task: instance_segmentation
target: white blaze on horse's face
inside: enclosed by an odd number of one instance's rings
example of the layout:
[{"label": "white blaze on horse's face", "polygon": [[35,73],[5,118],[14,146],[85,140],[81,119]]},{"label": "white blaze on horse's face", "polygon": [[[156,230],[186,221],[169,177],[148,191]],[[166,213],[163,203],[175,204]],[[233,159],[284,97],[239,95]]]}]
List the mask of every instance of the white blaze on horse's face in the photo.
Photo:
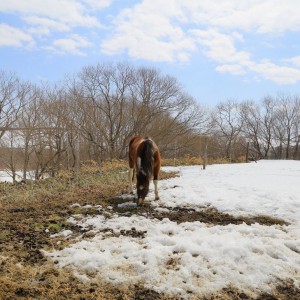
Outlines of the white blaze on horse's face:
[{"label": "white blaze on horse's face", "polygon": [[139,189],[142,190],[144,189],[144,186],[140,185],[142,186],[139,186]]}]

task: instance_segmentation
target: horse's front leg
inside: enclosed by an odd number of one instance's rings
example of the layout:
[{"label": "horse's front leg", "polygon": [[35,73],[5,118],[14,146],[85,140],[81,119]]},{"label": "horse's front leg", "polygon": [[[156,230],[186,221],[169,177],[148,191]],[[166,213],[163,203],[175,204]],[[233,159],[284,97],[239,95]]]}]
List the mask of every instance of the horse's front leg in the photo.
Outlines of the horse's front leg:
[{"label": "horse's front leg", "polygon": [[160,198],[159,199],[158,188],[158,177],[159,169],[155,168],[154,167],[153,178],[154,188],[155,196],[155,200],[159,200]]},{"label": "horse's front leg", "polygon": [[153,180],[154,184],[154,188],[155,196],[155,200],[159,200],[160,198],[159,199],[158,188],[158,179],[155,179]]},{"label": "horse's front leg", "polygon": [[130,190],[130,194],[131,194],[135,193],[133,191],[133,180],[134,172],[134,168],[129,168],[129,178]]},{"label": "horse's front leg", "polygon": [[154,155],[154,161],[155,161],[153,169],[153,178],[154,188],[155,196],[155,200],[159,200],[158,187],[158,176],[160,171],[161,161],[159,152],[157,151]]}]

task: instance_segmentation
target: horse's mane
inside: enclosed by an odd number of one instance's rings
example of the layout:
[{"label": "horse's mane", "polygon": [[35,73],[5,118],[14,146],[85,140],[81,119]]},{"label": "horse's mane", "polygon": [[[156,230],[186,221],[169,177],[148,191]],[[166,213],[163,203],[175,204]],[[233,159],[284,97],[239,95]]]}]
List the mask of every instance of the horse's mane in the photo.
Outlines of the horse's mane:
[{"label": "horse's mane", "polygon": [[144,174],[143,175],[147,178],[145,179],[150,179],[152,175],[153,166],[153,162],[154,146],[152,140],[148,138],[144,138],[146,139],[139,145],[139,156],[141,160],[140,170],[139,171],[140,175]]}]

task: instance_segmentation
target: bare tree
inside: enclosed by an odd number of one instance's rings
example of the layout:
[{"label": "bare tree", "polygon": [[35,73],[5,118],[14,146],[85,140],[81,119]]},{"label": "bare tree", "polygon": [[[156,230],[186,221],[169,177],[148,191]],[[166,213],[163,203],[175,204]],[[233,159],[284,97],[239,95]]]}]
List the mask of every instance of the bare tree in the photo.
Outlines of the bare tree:
[{"label": "bare tree", "polygon": [[207,110],[196,104],[195,100],[190,96],[184,92],[181,86],[175,78],[170,76],[162,75],[158,70],[149,68],[141,68],[136,71],[136,82],[132,87],[132,103],[131,107],[132,123],[132,130],[128,132],[128,136],[139,134],[148,134],[154,137],[161,147],[162,152],[167,151],[172,143],[183,136],[190,137],[188,133],[197,128],[199,129],[207,117]]},{"label": "bare tree", "polygon": [[[111,159],[119,155],[118,142],[121,135],[124,123],[124,112],[127,107],[127,100],[129,97],[130,87],[133,83],[133,71],[129,66],[124,64],[110,65],[99,64],[95,67],[87,67],[83,69],[79,76],[80,80],[79,84],[81,85],[84,94],[83,98],[86,103],[82,103],[85,110],[85,125],[89,124],[93,126],[85,126],[84,130],[91,140],[98,144],[107,153]],[[95,132],[100,133],[101,140],[96,139]]]},{"label": "bare tree", "polygon": [[273,127],[274,129],[274,124],[276,116],[275,113],[275,103],[272,97],[268,96],[267,96],[263,98],[262,103],[261,127],[261,138],[264,150],[264,158],[267,158],[271,149],[275,150],[274,149],[274,140],[275,140]]},{"label": "bare tree", "polygon": [[4,135],[5,131],[17,120],[18,113],[24,103],[24,99],[28,91],[29,83],[22,83],[16,75],[15,73],[11,73],[5,72],[0,70],[0,139]]},{"label": "bare tree", "polygon": [[230,100],[218,104],[213,114],[212,118],[216,129],[216,134],[219,134],[220,139],[224,140],[225,144],[225,154],[227,158],[232,159],[234,155],[234,147],[238,141],[238,139],[243,127],[243,121],[240,116],[240,108],[237,102]]},{"label": "bare tree", "polygon": [[5,135],[5,139],[1,141],[2,146],[5,150],[0,159],[1,161],[1,165],[5,167],[4,168],[5,172],[11,176],[13,183],[16,183],[17,179],[17,150],[16,144],[17,145],[15,133],[13,131],[9,131],[8,134]]},{"label": "bare tree", "polygon": [[182,136],[203,123],[204,111],[190,96],[183,92],[182,88],[175,78],[163,75],[157,69],[143,68],[134,69],[125,64],[111,65],[102,65],[85,68],[80,74],[78,84],[81,96],[79,100],[80,130],[88,141],[96,145],[100,152],[111,159],[115,157],[122,157],[126,154],[128,141],[133,135],[139,134],[152,136],[162,145],[167,145],[177,137]]},{"label": "bare tree", "polygon": [[245,137],[251,141],[251,144],[255,153],[254,155],[260,158],[264,156],[262,147],[261,134],[261,113],[260,108],[257,104],[252,101],[248,101],[243,103],[242,103],[240,107],[240,111],[241,117],[243,121],[243,131],[245,135]]},{"label": "bare tree", "polygon": [[295,96],[294,102],[296,109],[295,107],[296,112],[295,121],[294,119],[293,134],[294,138],[293,140],[294,144],[293,159],[299,159],[299,152],[300,134],[300,98],[299,96]]},{"label": "bare tree", "polygon": [[276,135],[280,142],[280,147],[281,151],[283,151],[282,147],[284,146],[285,153],[284,158],[289,159],[291,155],[291,146],[297,143],[298,137],[298,131],[299,121],[298,117],[299,115],[298,108],[299,106],[298,101],[299,101],[297,97],[292,98],[292,97],[284,95],[280,95],[277,99],[277,116],[275,125],[275,129]]},{"label": "bare tree", "polygon": [[42,92],[38,87],[31,85],[26,104],[20,112],[16,125],[18,129],[19,136],[22,141],[21,147],[23,150],[23,164],[22,168],[23,172],[23,180],[25,181],[27,180],[27,176],[29,169],[30,159],[34,150],[34,137],[38,132],[36,131],[39,126],[41,126],[40,117],[40,99],[42,95]]}]

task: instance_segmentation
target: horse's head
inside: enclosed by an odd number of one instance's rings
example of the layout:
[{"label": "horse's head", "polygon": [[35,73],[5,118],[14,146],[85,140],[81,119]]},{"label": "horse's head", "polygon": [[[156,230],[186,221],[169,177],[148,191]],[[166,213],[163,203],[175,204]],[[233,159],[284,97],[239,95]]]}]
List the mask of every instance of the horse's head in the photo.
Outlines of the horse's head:
[{"label": "horse's head", "polygon": [[139,204],[143,203],[145,198],[147,195],[149,191],[150,178],[142,171],[141,169],[137,175],[137,182],[136,189],[137,187],[138,204]]}]

